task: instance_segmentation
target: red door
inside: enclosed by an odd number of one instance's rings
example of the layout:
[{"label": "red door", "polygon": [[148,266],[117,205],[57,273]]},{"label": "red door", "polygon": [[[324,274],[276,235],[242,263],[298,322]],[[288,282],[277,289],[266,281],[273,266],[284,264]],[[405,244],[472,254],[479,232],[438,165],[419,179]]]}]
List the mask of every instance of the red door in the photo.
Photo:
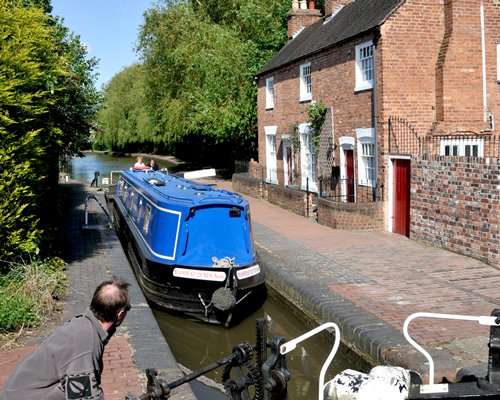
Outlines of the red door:
[{"label": "red door", "polygon": [[404,159],[393,159],[393,178],[393,225],[392,232],[409,237],[410,231],[410,167],[411,165],[410,160]]},{"label": "red door", "polygon": [[345,150],[346,174],[346,202],[355,202],[354,173],[354,154],[353,150]]}]

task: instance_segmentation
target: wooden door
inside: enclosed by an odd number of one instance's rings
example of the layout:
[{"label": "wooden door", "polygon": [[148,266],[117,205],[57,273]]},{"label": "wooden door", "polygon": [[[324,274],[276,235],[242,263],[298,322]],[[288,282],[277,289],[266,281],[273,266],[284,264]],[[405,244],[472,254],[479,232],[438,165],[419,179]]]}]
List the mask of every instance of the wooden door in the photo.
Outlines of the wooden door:
[{"label": "wooden door", "polygon": [[346,174],[346,202],[354,202],[355,200],[354,172],[354,150],[345,150]]},{"label": "wooden door", "polygon": [[393,224],[392,229],[393,233],[400,234],[409,237],[410,233],[410,176],[411,162],[407,159],[393,159]]}]

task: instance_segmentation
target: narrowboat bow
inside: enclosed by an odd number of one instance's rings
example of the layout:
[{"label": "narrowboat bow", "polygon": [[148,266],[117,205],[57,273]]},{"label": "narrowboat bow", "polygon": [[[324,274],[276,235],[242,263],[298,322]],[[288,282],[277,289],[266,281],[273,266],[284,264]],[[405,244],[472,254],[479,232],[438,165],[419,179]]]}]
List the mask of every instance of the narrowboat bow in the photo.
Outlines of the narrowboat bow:
[{"label": "narrowboat bow", "polygon": [[175,175],[159,171],[131,169],[122,173],[116,187],[113,210],[115,226],[129,256],[139,283],[147,299],[168,311],[177,312],[207,322],[229,326],[237,322],[259,307],[265,299],[266,293],[264,274],[257,261],[252,236],[249,206],[248,201],[238,194],[224,190],[216,190],[211,186],[187,180]]}]

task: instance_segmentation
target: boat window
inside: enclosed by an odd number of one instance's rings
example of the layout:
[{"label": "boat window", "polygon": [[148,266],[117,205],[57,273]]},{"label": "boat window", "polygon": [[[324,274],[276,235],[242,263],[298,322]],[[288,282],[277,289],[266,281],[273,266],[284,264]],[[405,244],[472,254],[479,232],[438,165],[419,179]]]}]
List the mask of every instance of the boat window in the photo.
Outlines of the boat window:
[{"label": "boat window", "polygon": [[125,184],[124,189],[125,192],[123,197],[124,201],[124,205],[126,203],[129,196],[130,191],[128,186],[126,185]]},{"label": "boat window", "polygon": [[142,208],[143,203],[143,199],[141,197],[139,200],[138,211],[137,220],[139,221],[141,217],[143,206]]},{"label": "boat window", "polygon": [[148,232],[149,225],[151,213],[151,208],[149,204],[148,206],[147,204],[144,219],[144,221],[143,230],[146,235]]},{"label": "boat window", "polygon": [[118,192],[120,196],[123,196],[123,181],[121,178],[118,183]]},{"label": "boat window", "polygon": [[130,199],[129,208],[132,208],[133,205],[135,192],[131,189]]},{"label": "boat window", "polygon": [[132,203],[132,214],[135,215],[137,214],[138,208],[138,203],[139,199],[137,196],[137,198],[134,202],[134,198],[133,196],[131,201]]}]

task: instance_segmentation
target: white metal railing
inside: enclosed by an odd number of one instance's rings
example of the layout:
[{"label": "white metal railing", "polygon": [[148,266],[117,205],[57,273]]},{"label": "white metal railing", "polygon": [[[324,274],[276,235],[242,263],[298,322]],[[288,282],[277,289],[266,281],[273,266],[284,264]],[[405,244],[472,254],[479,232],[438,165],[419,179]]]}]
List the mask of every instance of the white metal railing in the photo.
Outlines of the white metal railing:
[{"label": "white metal railing", "polygon": [[416,318],[431,318],[446,319],[470,321],[476,321],[481,325],[498,326],[497,317],[493,316],[472,316],[462,315],[446,314],[422,312],[418,312],[411,315],[404,321],[403,332],[406,339],[411,344],[426,357],[429,364],[429,385],[434,385],[434,363],[432,358],[428,352],[411,338],[408,332],[408,328],[411,321]]},{"label": "white metal railing", "polygon": [[295,339],[288,341],[280,346],[280,352],[283,356],[296,348],[297,344],[305,340],[326,329],[330,328],[334,328],[335,332],[335,339],[334,344],[331,351],[324,364],[321,370],[319,380],[319,391],[318,396],[319,400],[324,400],[324,383],[326,372],[332,361],[340,345],[340,329],[336,324],[332,322],[328,322],[302,335]]}]

